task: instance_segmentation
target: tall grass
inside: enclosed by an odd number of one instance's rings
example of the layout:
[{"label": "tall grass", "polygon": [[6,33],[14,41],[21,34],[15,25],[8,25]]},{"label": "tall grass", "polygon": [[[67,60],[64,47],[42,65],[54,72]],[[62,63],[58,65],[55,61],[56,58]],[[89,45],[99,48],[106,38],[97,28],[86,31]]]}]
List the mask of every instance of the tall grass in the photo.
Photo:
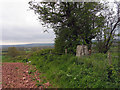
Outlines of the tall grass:
[{"label": "tall grass", "polygon": [[[90,56],[84,56],[79,58],[75,56],[70,54],[64,55],[60,55],[53,50],[55,49],[45,49],[43,50],[38,51],[31,53],[33,52],[31,52],[26,55],[17,56],[13,58],[14,57],[4,56],[3,54],[2,59],[2,61],[5,62],[26,62],[31,61],[31,64],[35,66],[42,74],[41,76],[40,74],[41,79],[43,79],[43,82],[41,83],[46,83],[48,79],[53,86],[51,87],[66,88],[120,88],[120,73],[119,60],[119,56],[118,52],[111,52],[111,59],[112,64],[110,66],[107,56],[107,54],[97,53],[95,53]],[[47,78],[44,78],[45,77]]]},{"label": "tall grass", "polygon": [[116,53],[115,52],[112,56],[112,63],[113,64],[109,65],[107,57],[107,54],[103,54],[99,53],[93,54],[90,56],[84,56],[79,58],[75,56],[71,55],[60,55],[53,53],[55,54],[50,54],[50,49],[48,50],[43,50],[38,52],[34,52],[34,54],[27,60],[32,62],[31,63],[31,64],[36,66],[39,71],[43,73],[41,77],[45,76],[53,85],[53,87],[66,88],[120,88],[120,71],[119,73],[120,67],[118,67],[118,54]]}]

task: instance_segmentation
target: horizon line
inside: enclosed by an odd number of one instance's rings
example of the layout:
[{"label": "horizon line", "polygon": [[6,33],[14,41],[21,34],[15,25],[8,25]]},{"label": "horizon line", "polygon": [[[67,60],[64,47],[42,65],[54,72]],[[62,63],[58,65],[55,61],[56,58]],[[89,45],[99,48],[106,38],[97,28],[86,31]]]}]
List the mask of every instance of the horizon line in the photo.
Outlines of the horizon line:
[{"label": "horizon line", "polygon": [[1,45],[20,45],[33,44],[49,44],[47,43],[51,44],[55,42],[35,42],[33,43],[17,43],[5,44],[0,44]]}]

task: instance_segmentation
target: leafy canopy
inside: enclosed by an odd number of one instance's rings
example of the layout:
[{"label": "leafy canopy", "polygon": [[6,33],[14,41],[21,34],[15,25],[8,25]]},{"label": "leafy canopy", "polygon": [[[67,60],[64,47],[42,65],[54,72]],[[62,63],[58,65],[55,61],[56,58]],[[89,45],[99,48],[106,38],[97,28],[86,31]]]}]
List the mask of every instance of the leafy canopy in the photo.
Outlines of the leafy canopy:
[{"label": "leafy canopy", "polygon": [[30,9],[34,10],[36,14],[37,14],[40,21],[42,21],[42,23],[43,25],[49,27],[47,28],[52,27],[54,31],[56,36],[55,41],[55,48],[58,52],[63,53],[65,48],[67,48],[69,53],[74,53],[74,55],[76,51],[76,47],[79,43],[80,44],[88,45],[89,49],[91,48],[91,44],[92,44],[91,40],[96,37],[97,33],[98,33],[100,28],[102,27],[104,22],[103,21],[104,17],[100,14],[99,16],[95,15],[103,9],[102,4],[101,4],[97,2],[84,2],[86,3],[80,2],[62,2],[58,4],[59,3],[53,2],[43,2],[29,1]]}]

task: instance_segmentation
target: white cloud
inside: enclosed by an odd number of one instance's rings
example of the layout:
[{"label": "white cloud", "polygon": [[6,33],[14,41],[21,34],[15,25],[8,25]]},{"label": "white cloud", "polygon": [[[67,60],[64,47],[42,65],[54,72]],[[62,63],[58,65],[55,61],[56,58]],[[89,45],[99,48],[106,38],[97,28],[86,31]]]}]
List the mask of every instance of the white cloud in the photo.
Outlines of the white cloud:
[{"label": "white cloud", "polygon": [[[2,30],[2,40],[3,44],[8,44],[27,43],[42,42],[46,43],[44,42],[54,42],[55,35],[54,34],[52,30],[51,29],[49,33],[43,33],[43,30],[46,28],[43,28],[39,21],[38,22],[37,17],[32,10],[29,9],[29,4],[27,3],[31,0],[1,0],[0,3],[0,26],[2,29],[0,29],[1,30]],[[1,43],[1,39],[0,41]]]}]

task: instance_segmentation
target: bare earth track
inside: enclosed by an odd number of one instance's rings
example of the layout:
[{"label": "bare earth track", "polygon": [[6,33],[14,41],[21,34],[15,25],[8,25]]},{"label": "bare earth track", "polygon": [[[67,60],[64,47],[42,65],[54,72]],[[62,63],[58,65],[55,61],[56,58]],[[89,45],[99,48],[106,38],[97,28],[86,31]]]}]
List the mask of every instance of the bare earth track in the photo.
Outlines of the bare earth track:
[{"label": "bare earth track", "polygon": [[[41,74],[36,71],[35,74],[34,72],[34,78],[33,76],[33,75],[30,75],[29,72],[30,66],[28,65],[23,64],[25,63],[3,63],[2,66],[2,88],[38,88],[36,85],[36,80],[39,80],[41,83],[39,76]],[[48,83],[46,84],[44,84],[46,88],[51,84]],[[40,85],[39,88],[43,88],[43,85]],[[33,78],[36,79],[34,81]]]}]

